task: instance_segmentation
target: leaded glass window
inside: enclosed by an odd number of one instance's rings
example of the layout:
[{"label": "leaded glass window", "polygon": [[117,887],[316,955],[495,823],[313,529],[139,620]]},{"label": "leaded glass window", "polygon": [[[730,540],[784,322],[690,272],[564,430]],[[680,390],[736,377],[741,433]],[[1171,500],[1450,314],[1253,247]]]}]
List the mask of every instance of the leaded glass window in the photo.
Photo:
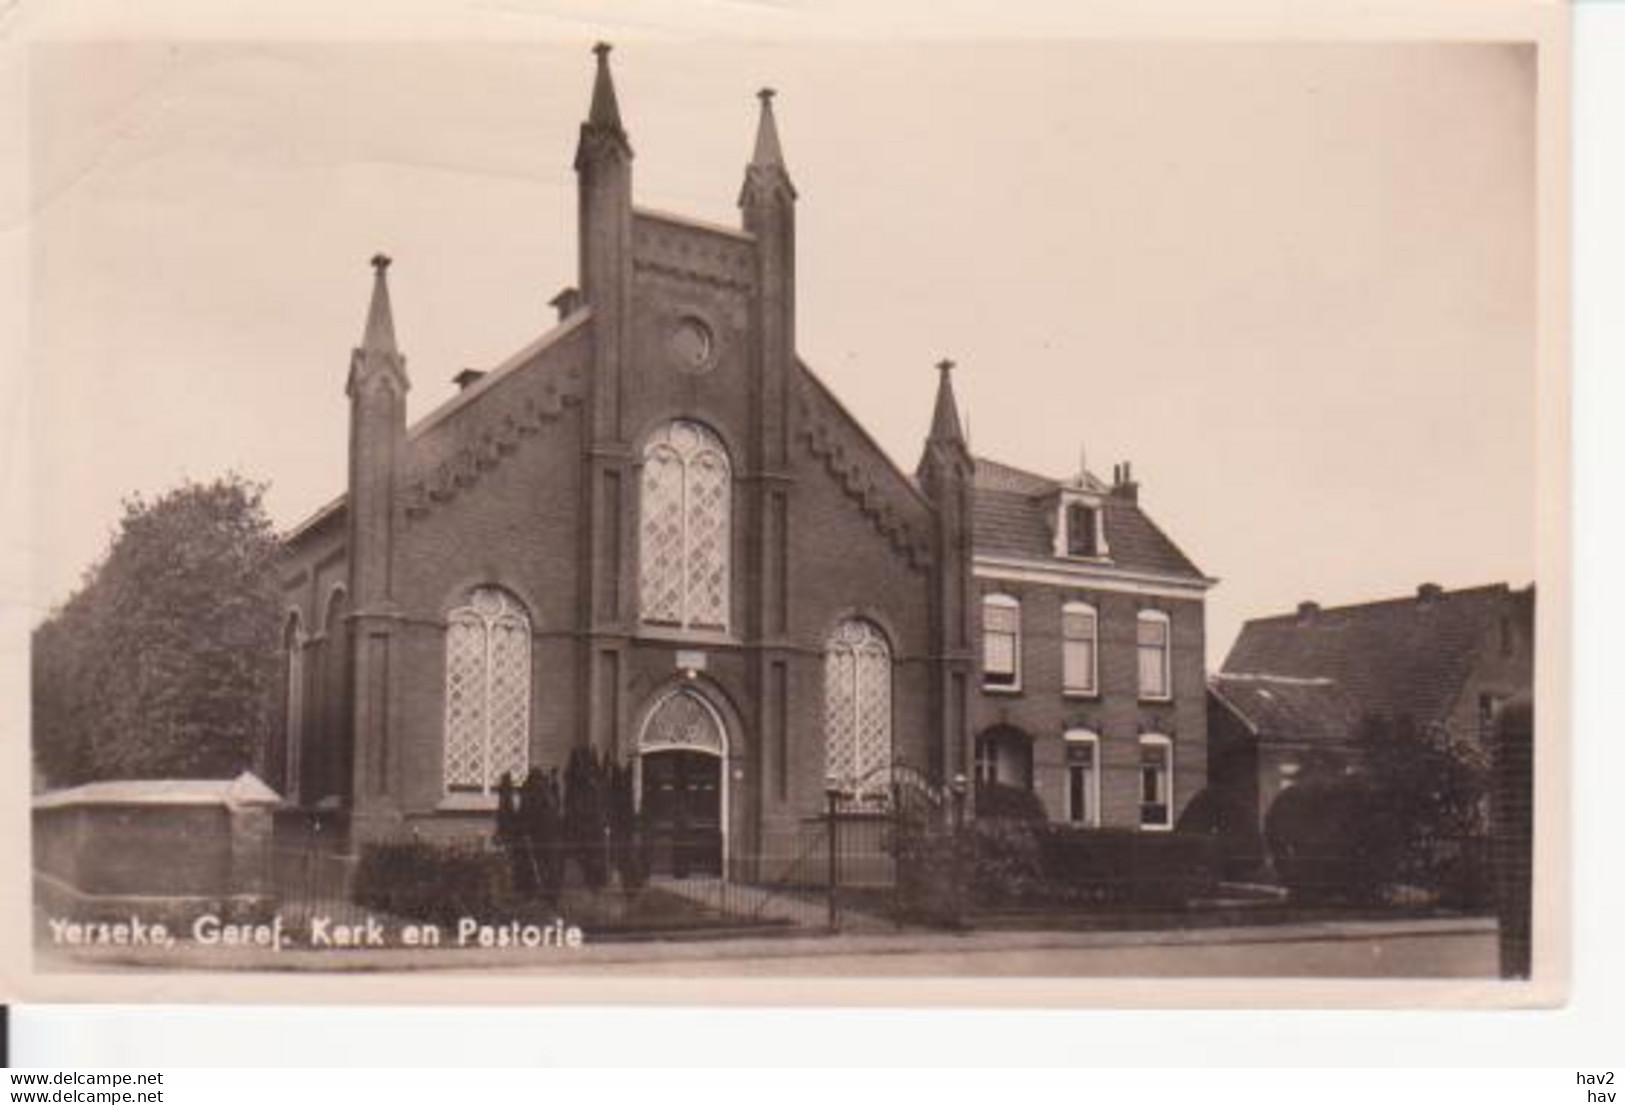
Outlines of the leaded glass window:
[{"label": "leaded glass window", "polygon": [[467,605],[450,612],[446,638],[445,784],[448,790],[491,793],[504,773],[521,780],[528,766],[530,700],[531,696],[530,622],[522,608],[507,594],[490,586],[474,589]]},{"label": "leaded glass window", "polygon": [[850,619],[838,626],[827,642],[825,659],[826,703],[826,775],[840,787],[861,797],[883,794],[888,783],[888,767],[892,758],[892,662],[890,648],[880,631],[868,620]]},{"label": "leaded glass window", "polygon": [[669,423],[652,435],[644,450],[640,503],[640,610],[644,623],[682,628],[725,630],[728,624],[731,474],[725,448],[715,433],[699,423],[680,420]]},{"label": "leaded glass window", "polygon": [[641,750],[673,749],[703,751],[723,755],[726,749],[720,721],[714,711],[694,692],[681,688],[670,694],[658,704],[647,720],[639,741]]}]

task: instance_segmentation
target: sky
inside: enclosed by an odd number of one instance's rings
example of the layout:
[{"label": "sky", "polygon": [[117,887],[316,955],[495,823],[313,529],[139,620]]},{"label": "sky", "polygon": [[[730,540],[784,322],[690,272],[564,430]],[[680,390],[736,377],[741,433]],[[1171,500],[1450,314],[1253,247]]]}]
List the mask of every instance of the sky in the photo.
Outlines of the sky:
[{"label": "sky", "polygon": [[[798,343],[803,356],[900,465],[911,471],[929,423],[937,359],[951,357],[975,452],[1056,476],[1132,460],[1146,510],[1209,576],[1209,660],[1218,663],[1246,617],[1409,593],[1419,584],[1527,583],[1535,574],[1534,55],[1512,45],[1167,43],[1085,41],[783,44],[635,40],[612,55],[640,205],[730,223],[754,128],[756,89],[771,84],[798,203]],[[389,252],[394,312],[418,418],[452,393],[457,370],[494,365],[551,326],[550,296],[576,278],[574,140],[589,97],[592,60],[585,41],[560,44],[110,44],[35,47],[31,83],[33,595],[40,614],[67,596],[107,543],[122,498],[233,470],[267,482],[276,523],[290,526],[343,490],[346,439],[345,372],[363,322],[373,252]]]}]

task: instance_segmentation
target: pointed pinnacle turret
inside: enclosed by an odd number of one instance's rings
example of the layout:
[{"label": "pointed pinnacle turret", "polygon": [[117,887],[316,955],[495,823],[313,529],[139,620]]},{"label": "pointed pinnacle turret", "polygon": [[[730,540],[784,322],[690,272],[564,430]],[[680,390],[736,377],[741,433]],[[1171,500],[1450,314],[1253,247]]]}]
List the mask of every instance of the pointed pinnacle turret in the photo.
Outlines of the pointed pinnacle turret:
[{"label": "pointed pinnacle turret", "polygon": [[370,262],[375,272],[372,295],[360,348],[364,352],[399,354],[394,332],[391,306],[386,274],[391,261],[387,255],[380,253],[373,256]]},{"label": "pointed pinnacle turret", "polygon": [[745,184],[741,197],[742,204],[752,191],[766,194],[780,188],[793,200],[796,194],[785,164],[773,106],[774,88],[763,88],[757,93],[760,104],[758,125],[752,157],[747,167]]},{"label": "pointed pinnacle turret", "polygon": [[751,165],[760,167],[776,166],[782,169],[784,164],[772,103],[776,91],[770,88],[764,88],[757,93],[761,105],[757,135]]},{"label": "pointed pinnacle turret", "polygon": [[400,394],[404,394],[409,385],[405,372],[405,359],[397,345],[386,273],[392,259],[380,252],[372,257],[370,263],[374,271],[373,288],[361,342],[352,352],[350,372],[346,387],[347,394],[355,395],[363,382],[384,374]]},{"label": "pointed pinnacle turret", "polygon": [[928,441],[934,444],[939,443],[966,448],[952,383],[952,371],[955,362],[944,358],[936,366],[940,374],[931,428]]},{"label": "pointed pinnacle turret", "polygon": [[612,47],[609,43],[599,42],[592,47],[597,61],[594,88],[587,122],[591,125],[617,131],[623,131],[614,84],[608,60]]},{"label": "pointed pinnacle turret", "polygon": [[581,125],[574,167],[579,171],[589,162],[616,155],[629,160],[632,152],[620,115],[617,97],[608,59],[612,46],[601,41],[592,48],[596,58],[596,71],[592,96],[587,118]]}]

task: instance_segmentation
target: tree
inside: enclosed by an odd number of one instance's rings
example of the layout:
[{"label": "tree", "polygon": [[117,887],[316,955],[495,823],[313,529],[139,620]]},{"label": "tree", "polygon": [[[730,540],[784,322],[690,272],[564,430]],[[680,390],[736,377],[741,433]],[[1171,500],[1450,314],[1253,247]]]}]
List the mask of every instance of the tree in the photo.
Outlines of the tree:
[{"label": "tree", "polygon": [[230,777],[251,766],[273,720],[276,683],[279,675],[279,601],[274,571],[279,545],[263,506],[264,487],[233,474],[206,484],[190,481],[150,501],[138,495],[124,501],[124,513],[103,558],[87,573],[81,587],[33,633],[34,752],[37,764],[51,786],[66,786],[106,778]]},{"label": "tree", "polygon": [[1373,717],[1364,724],[1359,738],[1367,775],[1365,821],[1389,882],[1439,893],[1451,890],[1450,884],[1465,876],[1459,868],[1473,841],[1484,836],[1488,773],[1485,749],[1438,726],[1420,727],[1407,718]]}]

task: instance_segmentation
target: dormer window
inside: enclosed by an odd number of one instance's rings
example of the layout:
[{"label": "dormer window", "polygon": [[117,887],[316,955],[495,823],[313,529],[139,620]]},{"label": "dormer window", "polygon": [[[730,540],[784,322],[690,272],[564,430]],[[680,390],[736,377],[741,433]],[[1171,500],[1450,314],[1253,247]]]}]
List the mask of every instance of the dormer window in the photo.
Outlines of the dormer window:
[{"label": "dormer window", "polygon": [[1083,502],[1073,502],[1067,505],[1066,531],[1068,555],[1076,557],[1098,557],[1098,509]]},{"label": "dormer window", "polygon": [[1103,508],[1098,496],[1063,490],[1060,496],[1055,531],[1055,552],[1058,557],[1098,559],[1107,556],[1107,548]]}]

